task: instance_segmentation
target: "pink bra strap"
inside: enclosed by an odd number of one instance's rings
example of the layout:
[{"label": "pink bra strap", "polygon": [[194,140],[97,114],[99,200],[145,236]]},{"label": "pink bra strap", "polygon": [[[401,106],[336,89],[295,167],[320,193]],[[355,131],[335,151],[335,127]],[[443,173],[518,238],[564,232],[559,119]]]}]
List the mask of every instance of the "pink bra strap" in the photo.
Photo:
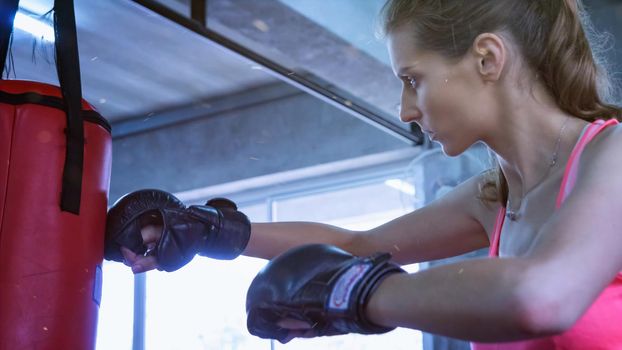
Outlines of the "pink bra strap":
[{"label": "pink bra strap", "polygon": [[492,235],[492,239],[489,250],[489,257],[497,257],[499,254],[499,244],[500,236],[504,221],[505,217],[505,207],[501,207],[498,213],[495,221],[494,230]]},{"label": "pink bra strap", "polygon": [[556,201],[556,208],[559,208],[565,199],[572,190],[576,181],[580,156],[588,143],[605,128],[618,123],[614,118],[606,121],[602,120],[598,120],[590,124],[585,131],[576,145],[571,154],[565,170],[561,186]]}]

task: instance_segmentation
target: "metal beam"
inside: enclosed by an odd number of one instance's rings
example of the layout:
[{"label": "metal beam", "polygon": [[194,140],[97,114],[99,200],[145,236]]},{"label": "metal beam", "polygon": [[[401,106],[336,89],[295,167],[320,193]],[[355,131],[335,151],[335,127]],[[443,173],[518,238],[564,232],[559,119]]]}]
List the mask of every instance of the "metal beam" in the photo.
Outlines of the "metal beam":
[{"label": "metal beam", "polygon": [[389,133],[405,142],[412,144],[421,144],[424,139],[421,133],[413,133],[394,124],[367,108],[324,87],[249,49],[235,42],[215,31],[211,30],[193,19],[186,17],[163,5],[153,0],[131,0],[134,2],[190,30],[243,59],[248,60],[263,67],[277,78],[302,90],[384,131]]},{"label": "metal beam", "polygon": [[191,0],[191,18],[196,21],[199,22],[202,26],[206,27],[207,10],[207,0]]}]

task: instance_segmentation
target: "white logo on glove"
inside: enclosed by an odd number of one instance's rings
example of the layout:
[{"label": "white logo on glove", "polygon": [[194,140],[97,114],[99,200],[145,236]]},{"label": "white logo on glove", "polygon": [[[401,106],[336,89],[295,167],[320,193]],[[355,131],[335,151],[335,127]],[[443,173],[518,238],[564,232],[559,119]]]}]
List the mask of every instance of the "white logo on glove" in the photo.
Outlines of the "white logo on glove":
[{"label": "white logo on glove", "polygon": [[338,310],[347,310],[352,290],[358,283],[370,268],[372,264],[358,264],[352,266],[344,273],[340,276],[331,293],[328,303],[328,308]]}]

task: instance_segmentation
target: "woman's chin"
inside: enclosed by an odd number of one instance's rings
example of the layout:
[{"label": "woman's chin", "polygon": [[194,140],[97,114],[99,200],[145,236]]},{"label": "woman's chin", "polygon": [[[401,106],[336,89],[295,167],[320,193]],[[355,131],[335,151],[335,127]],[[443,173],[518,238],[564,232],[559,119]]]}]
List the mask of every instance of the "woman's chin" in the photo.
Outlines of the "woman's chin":
[{"label": "woman's chin", "polygon": [[451,147],[451,145],[448,145],[438,141],[434,141],[440,144],[442,150],[444,154],[450,157],[454,157],[459,155],[463,153],[464,149],[459,149]]}]

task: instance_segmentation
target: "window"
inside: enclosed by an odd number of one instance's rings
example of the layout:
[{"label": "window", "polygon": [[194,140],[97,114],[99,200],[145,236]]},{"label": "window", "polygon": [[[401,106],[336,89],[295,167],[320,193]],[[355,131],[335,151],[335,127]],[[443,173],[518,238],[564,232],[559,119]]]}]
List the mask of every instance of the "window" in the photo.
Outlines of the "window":
[{"label": "window", "polygon": [[[174,273],[149,272],[147,278],[146,307],[146,327],[145,346],[151,350],[178,349],[267,349],[282,348],[280,343],[262,339],[249,335],[246,326],[245,299],[248,286],[261,267],[267,264],[265,260],[241,257],[233,261],[220,261],[198,257],[185,267]],[[241,203],[240,208],[254,221],[312,220],[357,230],[371,228],[412,210],[412,202],[406,194],[384,183],[393,176],[386,175],[382,177],[329,184],[324,181],[292,192],[285,191],[264,201],[247,204]],[[353,335],[313,339],[295,340],[287,344],[287,349],[315,349],[319,346],[326,350],[343,348],[372,349],[389,347],[393,349],[421,349],[422,333],[411,330],[399,329],[388,334],[377,336],[365,336]],[[414,272],[418,266],[412,265],[407,269]]]},{"label": "window", "polygon": [[[201,350],[205,349],[242,350],[270,349],[270,341],[251,336],[246,329],[245,297],[248,287],[260,268],[265,265],[266,260],[244,257],[240,257],[232,261],[222,261],[198,257],[186,266],[174,273],[151,272],[147,273],[146,307],[146,325],[145,348],[151,350]],[[252,221],[265,221],[265,205],[253,205],[239,208],[247,214]]]},{"label": "window", "polygon": [[[338,187],[305,194],[296,193],[280,198],[275,198],[272,204],[274,221],[293,221],[297,220],[321,222],[349,229],[360,230],[370,229],[413,210],[412,199],[409,195],[387,185],[386,181],[393,177],[383,177],[369,180],[361,183],[343,185]],[[377,335],[364,335],[351,334],[344,336],[325,337],[312,339],[296,339],[284,346],[277,342],[275,349],[301,350],[330,349],[379,349],[383,348],[411,350],[422,349],[422,332],[407,329],[398,329],[387,334]],[[405,267],[408,272],[415,272],[419,267],[415,264]]]},{"label": "window", "polygon": [[96,344],[96,349],[101,350],[128,350],[132,348],[133,313],[133,273],[124,265],[116,262],[104,261],[102,268],[103,272],[102,297],[98,318],[98,324]]}]

